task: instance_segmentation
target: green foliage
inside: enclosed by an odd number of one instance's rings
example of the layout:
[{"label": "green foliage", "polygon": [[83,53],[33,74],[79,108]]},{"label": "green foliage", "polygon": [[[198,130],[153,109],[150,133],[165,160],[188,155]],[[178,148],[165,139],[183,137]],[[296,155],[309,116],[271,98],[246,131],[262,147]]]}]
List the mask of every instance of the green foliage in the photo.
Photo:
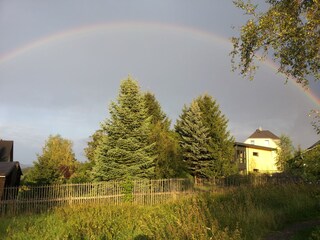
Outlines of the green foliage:
[{"label": "green foliage", "polygon": [[144,100],[146,105],[148,115],[151,116],[151,123],[154,125],[160,122],[163,126],[163,128],[169,129],[171,123],[167,116],[166,115],[162,110],[160,104],[156,99],[154,95],[150,92],[146,92],[143,96],[144,96]]},{"label": "green foliage", "polygon": [[211,176],[211,173],[213,160],[211,157],[209,150],[209,130],[204,124],[201,117],[202,113],[197,102],[194,100],[189,108],[184,107],[182,115],[180,115],[180,120],[177,120],[176,128],[176,132],[180,135],[180,143],[182,151],[183,160],[185,163],[189,173],[193,176],[201,178],[202,177],[207,177]]},{"label": "green foliage", "polygon": [[320,240],[320,227],[318,227],[312,231],[310,235],[309,240]]},{"label": "green foliage", "polygon": [[271,186],[250,187],[252,188],[241,187],[225,195],[221,195],[218,199],[212,198],[206,198],[210,207],[210,212],[214,212],[216,217],[219,221],[221,227],[227,226],[231,229],[241,229],[243,239],[259,239],[270,231],[281,230],[286,224],[302,221],[308,219],[316,218],[320,216],[318,201],[319,201],[320,193],[318,186],[306,185],[283,185],[281,186]]},{"label": "green foliage", "polygon": [[[219,105],[209,95],[205,94],[194,100],[189,108],[185,107],[175,127],[178,134],[180,135],[182,152],[185,161],[189,162],[193,160],[186,160],[190,157],[195,160],[194,161],[193,166],[197,166],[198,169],[202,169],[199,176],[206,177],[229,176],[237,172],[236,166],[233,162],[234,154],[234,140],[227,129],[228,125],[228,121],[224,115],[220,112]],[[199,158],[203,159],[202,164],[196,165],[197,159]],[[190,173],[194,175],[193,169]],[[194,153],[191,156],[189,152]]]},{"label": "green foliage", "polygon": [[320,111],[318,110],[311,110],[309,116],[313,118],[311,123],[313,127],[317,134],[320,134]]},{"label": "green foliage", "polygon": [[287,136],[283,134],[280,137],[280,141],[278,145],[279,149],[277,153],[277,157],[276,162],[277,166],[280,171],[287,171],[289,167],[288,165],[289,159],[290,161],[293,157],[294,149],[291,139]]},{"label": "green foliage", "polygon": [[237,173],[237,168],[233,161],[234,155],[234,139],[228,130],[228,119],[222,113],[218,104],[210,95],[204,94],[196,99],[202,113],[201,117],[204,124],[209,130],[209,150],[211,155],[214,160],[213,176],[226,176],[231,175]]},{"label": "green foliage", "polygon": [[102,138],[105,134],[103,130],[101,129],[99,129],[90,137],[91,139],[88,143],[87,147],[84,150],[86,156],[89,161],[92,162],[94,161],[94,153]]},{"label": "green foliage", "polygon": [[132,178],[127,178],[126,180],[121,183],[121,186],[123,190],[122,189],[122,193],[126,196],[124,196],[124,201],[127,202],[132,202],[133,198],[133,196],[134,182],[130,179]]},{"label": "green foliage", "polygon": [[93,163],[94,162],[86,161],[88,162],[79,163],[81,162],[77,163],[75,168],[74,173],[73,173],[68,181],[70,183],[86,183],[91,181],[92,180],[90,177],[90,172],[92,171]]},{"label": "green foliage", "polygon": [[[299,1],[285,0],[265,0],[268,6],[267,10],[259,13],[258,6],[251,3],[252,1],[234,0],[235,5],[239,8],[243,9],[250,18],[245,25],[241,27],[240,36],[232,38],[233,46],[233,50],[231,53],[234,70],[239,67],[241,75],[248,76],[252,79],[256,70],[255,59],[260,60],[272,53],[273,61],[279,64],[278,72],[284,73],[287,77],[294,77],[298,82],[304,85],[308,85],[308,77],[313,76],[315,80],[320,80],[320,57],[319,53],[320,43],[320,34],[319,30],[320,22],[320,4],[319,0],[303,0]],[[236,64],[237,58],[239,56],[239,64]]]},{"label": "green foliage", "polygon": [[11,218],[0,218],[0,236],[6,239],[128,239],[208,239],[227,240],[246,239],[250,240],[261,239],[269,232],[279,230],[286,224],[320,216],[319,207],[320,192],[318,186],[308,185],[287,185],[283,186],[265,186],[249,188],[245,187],[238,188],[221,193],[208,193],[197,195],[191,198],[181,198],[175,202],[160,205],[144,206],[127,204],[117,205],[101,205],[95,204],[60,208],[56,208],[53,212],[40,215],[22,215]]},{"label": "green foliage", "polygon": [[59,135],[54,136],[50,135],[43,148],[41,155],[38,155],[38,160],[34,163],[34,167],[29,171],[27,176],[24,179],[25,184],[35,185],[42,185],[56,183],[63,183],[67,181],[72,175],[75,169],[77,163],[72,148],[72,141],[63,138]]},{"label": "green foliage", "polygon": [[301,151],[301,150],[297,152],[295,157],[289,161],[290,172],[296,175],[303,177],[306,181],[315,182],[316,182],[320,180],[320,145],[318,145],[311,149],[307,149],[306,151]]},{"label": "green foliage", "polygon": [[163,127],[160,122],[153,125],[150,138],[151,142],[156,142],[155,148],[157,155],[155,162],[155,178],[172,178],[180,176],[182,170],[182,166],[179,142],[175,134],[168,129],[164,128]]},{"label": "green foliage", "polygon": [[150,125],[151,119],[148,115],[143,96],[140,91],[138,83],[130,78],[121,82],[119,95],[116,102],[112,102],[110,108],[110,114],[111,118],[102,123],[102,128],[107,134],[103,135],[94,153],[94,166],[92,172],[93,179],[99,181],[104,180],[125,179],[129,177],[136,178],[150,178],[154,177],[154,162],[155,156],[154,143],[150,143]]},{"label": "green foliage", "polygon": [[171,123],[165,113],[161,110],[161,106],[152,93],[148,92],[144,94],[144,97],[148,114],[152,117],[150,128],[151,128],[150,139],[150,143],[155,143],[155,150],[156,154],[155,163],[155,178],[171,178],[179,176],[181,174],[182,166],[179,148],[178,140],[175,135],[170,129],[170,125]]},{"label": "green foliage", "polygon": [[27,182],[30,182],[30,180],[27,180],[31,177],[30,176],[32,173],[33,166],[31,167],[24,168],[22,169],[23,175],[21,176],[21,180],[20,185],[26,185]]},{"label": "green foliage", "polygon": [[83,206],[56,209],[53,213],[36,216],[27,216],[14,219],[11,223],[5,225],[7,228],[0,234],[8,239],[113,239],[195,239],[204,240],[212,238],[219,240],[241,240],[239,230],[232,232],[227,229],[220,229],[218,223],[214,218],[209,219],[210,214],[207,207],[201,204],[201,200],[188,200],[175,204],[174,203],[160,206],[134,206],[127,204],[123,204],[120,206],[103,206],[99,205]]}]

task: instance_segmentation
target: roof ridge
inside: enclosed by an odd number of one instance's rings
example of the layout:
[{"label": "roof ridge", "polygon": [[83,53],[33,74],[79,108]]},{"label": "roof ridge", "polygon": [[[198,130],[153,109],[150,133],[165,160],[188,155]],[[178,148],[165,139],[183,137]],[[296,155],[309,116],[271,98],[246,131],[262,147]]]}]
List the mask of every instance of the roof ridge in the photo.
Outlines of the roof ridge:
[{"label": "roof ridge", "polygon": [[279,137],[270,131],[268,130],[256,129],[256,131],[248,137],[251,138],[265,138],[276,139],[280,139]]}]

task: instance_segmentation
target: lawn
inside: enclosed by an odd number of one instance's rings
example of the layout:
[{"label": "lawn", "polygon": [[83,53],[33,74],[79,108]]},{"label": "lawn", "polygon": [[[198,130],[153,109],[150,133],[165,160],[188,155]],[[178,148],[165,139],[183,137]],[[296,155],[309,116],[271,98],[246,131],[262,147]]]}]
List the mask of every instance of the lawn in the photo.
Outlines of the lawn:
[{"label": "lawn", "polygon": [[85,205],[57,208],[50,212],[36,215],[27,215],[11,217],[4,217],[0,219],[0,238],[5,239],[130,239],[219,239],[223,240],[250,239],[262,239],[267,233],[281,228],[290,223],[320,217],[320,186],[308,185],[279,185],[275,186],[240,187],[227,190],[221,193],[210,192],[197,194],[193,196],[164,204],[147,206],[129,204],[115,205]]}]

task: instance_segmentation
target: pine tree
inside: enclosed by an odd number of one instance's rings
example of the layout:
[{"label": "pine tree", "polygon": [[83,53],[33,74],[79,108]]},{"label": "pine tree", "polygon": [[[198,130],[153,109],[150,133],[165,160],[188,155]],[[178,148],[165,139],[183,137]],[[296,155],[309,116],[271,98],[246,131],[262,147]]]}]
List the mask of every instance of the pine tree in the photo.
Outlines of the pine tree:
[{"label": "pine tree", "polygon": [[147,109],[147,113],[151,116],[151,123],[154,125],[160,122],[162,126],[168,130],[169,130],[170,125],[171,123],[170,121],[164,112],[162,111],[160,103],[157,100],[155,96],[155,95],[150,92],[146,92],[144,95],[144,98]]},{"label": "pine tree", "polygon": [[211,156],[214,161],[212,172],[213,176],[224,176],[233,174],[237,172],[236,166],[233,162],[234,154],[234,139],[228,130],[228,122],[227,118],[223,115],[217,102],[208,94],[201,95],[196,100],[202,113],[201,117],[204,125],[206,127],[209,129],[209,149]]},{"label": "pine tree", "polygon": [[85,154],[87,158],[90,163],[93,163],[94,159],[94,153],[96,148],[98,147],[99,143],[105,134],[105,132],[101,129],[99,129],[95,131],[95,132],[91,137],[90,135],[91,140],[87,143],[87,147],[84,150]]},{"label": "pine tree", "polygon": [[166,115],[161,109],[160,103],[155,98],[154,94],[147,92],[144,96],[147,108],[149,114],[152,118],[151,130],[150,141],[155,143],[155,150],[157,154],[155,161],[155,178],[166,178],[177,177],[181,171],[181,167],[178,141],[174,134],[170,129],[170,121]]},{"label": "pine tree", "polygon": [[121,82],[119,95],[116,102],[112,102],[110,108],[110,113],[111,119],[107,120],[102,124],[102,129],[107,133],[102,138],[98,146],[95,151],[94,158],[95,166],[93,167],[92,174],[94,180],[101,180],[150,178],[154,177],[154,161],[155,157],[154,144],[149,142],[150,130],[150,123],[151,119],[148,115],[143,96],[140,91],[138,83],[129,77]]},{"label": "pine tree", "polygon": [[175,127],[177,132],[180,136],[180,143],[182,151],[183,160],[186,164],[187,171],[194,177],[209,177],[212,163],[212,159],[209,150],[209,130],[203,123],[200,109],[197,102],[193,101],[188,109],[185,105],[182,114]]}]

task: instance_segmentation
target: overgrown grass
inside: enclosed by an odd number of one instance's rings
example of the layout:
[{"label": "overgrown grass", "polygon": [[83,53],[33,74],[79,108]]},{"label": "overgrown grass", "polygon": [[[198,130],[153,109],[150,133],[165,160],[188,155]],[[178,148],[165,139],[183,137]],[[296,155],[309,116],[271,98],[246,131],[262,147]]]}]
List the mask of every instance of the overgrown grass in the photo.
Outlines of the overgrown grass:
[{"label": "overgrown grass", "polygon": [[294,235],[291,239],[292,240],[320,240],[320,227],[312,227],[300,231]]},{"label": "overgrown grass", "polygon": [[116,206],[111,205],[107,206],[79,206],[59,208],[49,213],[38,215],[26,215],[17,217],[0,219],[0,238],[5,239],[141,239],[227,239],[259,239],[267,233],[282,227],[289,223],[320,216],[319,210],[320,192],[319,187],[313,186],[305,186],[288,185],[284,186],[277,186],[243,187],[230,190],[224,193],[206,193],[197,195],[193,197],[166,204],[151,206],[138,206],[127,204]]},{"label": "overgrown grass", "polygon": [[243,188],[237,189],[216,199],[208,198],[210,202],[207,203],[214,217],[218,220],[221,227],[228,226],[230,230],[241,229],[243,239],[258,239],[265,235],[271,231],[283,228],[286,224],[320,216],[320,187],[313,186],[281,185],[283,186],[275,186],[248,188]]}]

